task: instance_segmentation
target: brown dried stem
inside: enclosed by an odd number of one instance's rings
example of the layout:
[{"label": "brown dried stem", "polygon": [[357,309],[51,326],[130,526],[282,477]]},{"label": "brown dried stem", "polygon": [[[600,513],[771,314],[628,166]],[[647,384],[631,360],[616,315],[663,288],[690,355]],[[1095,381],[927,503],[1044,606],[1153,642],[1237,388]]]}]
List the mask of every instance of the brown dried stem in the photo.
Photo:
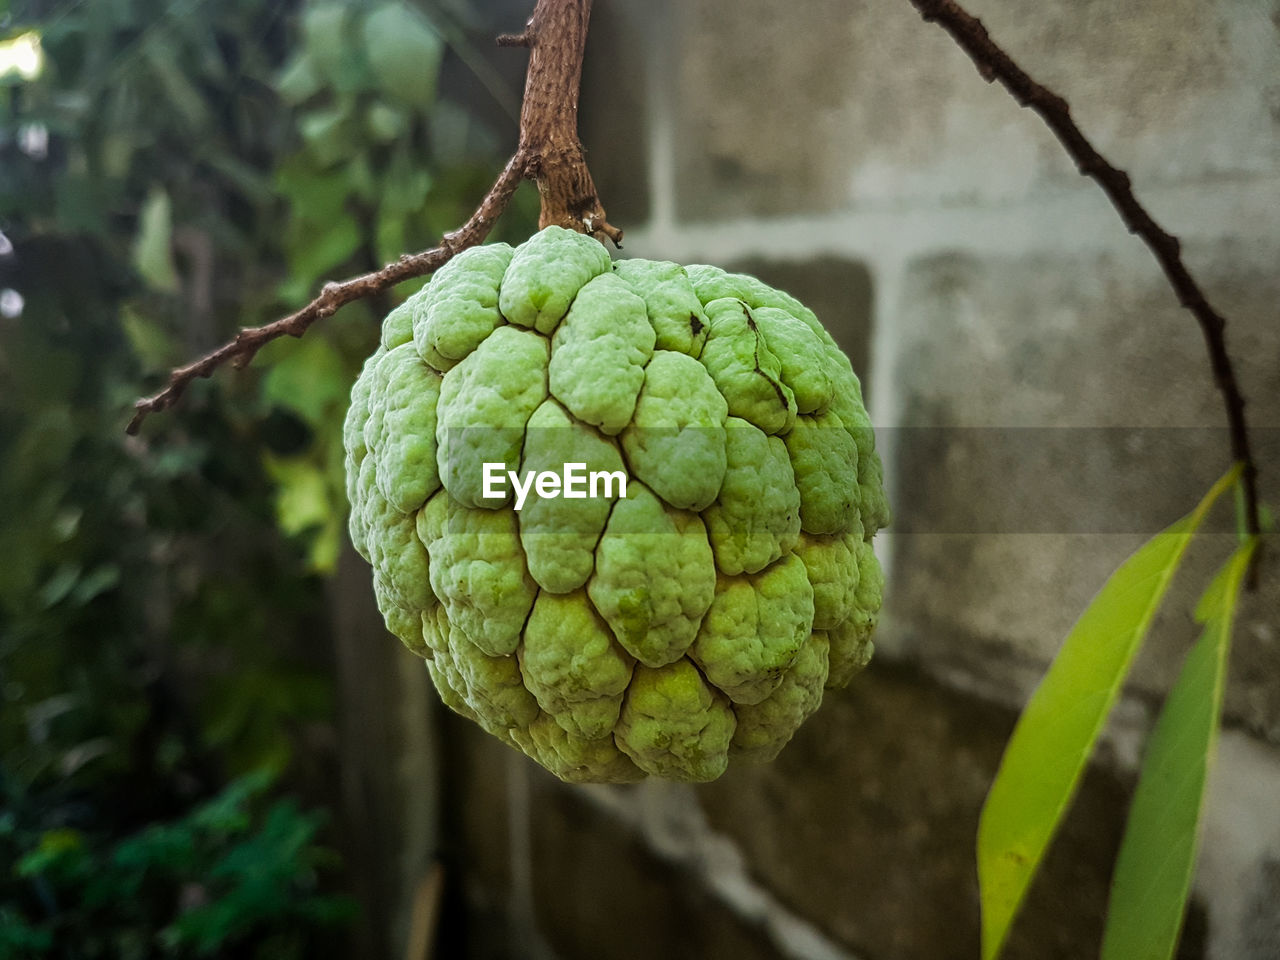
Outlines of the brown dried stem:
[{"label": "brown dried stem", "polygon": [[603,234],[619,245],[623,232],[609,223],[599,200],[577,132],[577,121],[581,73],[591,0],[540,0],[523,36],[531,51],[521,117],[520,153],[528,157],[528,176],[536,180],[541,197],[540,227],[556,225],[594,235]]},{"label": "brown dried stem", "polygon": [[463,250],[482,243],[523,179],[536,181],[542,200],[540,226],[555,224],[595,236],[604,235],[620,246],[623,232],[609,223],[596,192],[577,133],[577,105],[591,0],[539,0],[523,34],[498,38],[504,46],[525,46],[531,49],[518,147],[474,214],[459,230],[445,235],[439,246],[419,253],[408,254],[372,273],[325,285],[318,297],[297,312],[263,326],[243,329],[230,341],[205,356],[172,371],[163,390],[137,401],[127,432],[135,435],[148,414],[172,408],[195,378],[207,378],[222,365],[246,366],[265,344],[284,336],[301,337],[316,321],[329,317],[347,303],[374,295],[408,279],[434,272]]},{"label": "brown dried stem", "polygon": [[1031,78],[991,38],[982,23],[952,0],[910,0],[926,21],[939,24],[973,60],[981,76],[989,82],[999,81],[1020,105],[1038,113],[1076,163],[1081,174],[1095,180],[1113,204],[1130,232],[1140,237],[1151,250],[1181,303],[1196,318],[1204,337],[1212,371],[1226,409],[1233,459],[1243,464],[1241,479],[1248,532],[1256,535],[1260,531],[1256,465],[1253,458],[1244,411],[1245,404],[1225,342],[1225,320],[1213,307],[1182,261],[1180,241],[1160,227],[1133,194],[1129,175],[1106,161],[1073,121],[1067,101]]}]

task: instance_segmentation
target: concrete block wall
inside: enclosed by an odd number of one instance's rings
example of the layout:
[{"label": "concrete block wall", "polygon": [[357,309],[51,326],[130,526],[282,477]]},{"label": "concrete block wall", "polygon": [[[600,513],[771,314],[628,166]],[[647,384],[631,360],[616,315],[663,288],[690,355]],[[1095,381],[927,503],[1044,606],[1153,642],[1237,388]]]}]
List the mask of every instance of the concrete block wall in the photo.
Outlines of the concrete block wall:
[{"label": "concrete block wall", "polygon": [[[610,218],[627,229],[625,254],[747,269],[814,306],[861,371],[893,494],[895,525],[877,542],[888,573],[887,602],[873,666],[811,719],[777,761],[700,786],[566,787],[456,717],[443,720],[444,841],[457,898],[446,932],[454,956],[523,958],[704,957],[900,960],[977,957],[978,923],[974,844],[978,812],[1016,715],[1077,615],[1116,565],[1149,535],[1184,513],[1228,463],[1227,437],[1198,329],[1094,184],[1081,178],[1040,120],[980,78],[962,51],[903,0],[596,0],[582,99],[584,141]],[[1068,98],[1078,121],[1109,159],[1131,172],[1140,200],[1184,242],[1188,264],[1225,315],[1262,458],[1264,498],[1280,503],[1280,2],[1257,0],[1071,1],[972,0],[969,7],[1022,65]],[[1179,957],[1260,960],[1280,955],[1280,568],[1273,556],[1236,629],[1225,731],[1214,773],[1195,896]],[[1155,628],[1088,777],[1015,932],[1008,957],[1069,958],[1096,956],[1109,879],[1144,739],[1196,630],[1189,614],[1197,591],[1231,544],[1228,509],[1194,552]]]}]

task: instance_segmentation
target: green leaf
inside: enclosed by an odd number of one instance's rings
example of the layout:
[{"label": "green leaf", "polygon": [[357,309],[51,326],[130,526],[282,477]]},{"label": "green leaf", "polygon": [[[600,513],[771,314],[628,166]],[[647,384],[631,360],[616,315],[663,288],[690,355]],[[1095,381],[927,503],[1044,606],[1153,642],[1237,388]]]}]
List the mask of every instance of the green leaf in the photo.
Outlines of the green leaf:
[{"label": "green leaf", "polygon": [[346,261],[359,249],[363,238],[359,227],[353,218],[343,215],[333,219],[322,227],[313,225],[309,227],[300,224],[298,229],[289,231],[288,250],[291,276],[281,287],[281,296],[291,303],[302,303],[309,299],[312,286],[318,278]]},{"label": "green leaf", "polygon": [[39,599],[43,608],[48,609],[65,599],[75,586],[81,576],[81,568],[79,564],[70,561],[66,561],[58,566],[39,591]]},{"label": "green leaf", "polygon": [[1235,482],[1241,470],[1238,465],[1216,483],[1194,510],[1146,543],[1116,570],[1076,623],[1018,721],[984,805],[978,830],[977,855],[982,915],[982,958],[996,958],[1055,830],[1070,801],[1090,755],[1145,634],[1194,533],[1218,497]]},{"label": "green leaf", "polygon": [[158,187],[151,190],[144,204],[139,219],[139,226],[133,250],[133,262],[139,273],[152,289],[169,293],[178,291],[178,279],[171,252],[172,223],[170,197],[164,189]]},{"label": "green leaf", "polygon": [[386,263],[394,260],[406,250],[406,224],[404,215],[384,212],[379,215],[376,227],[375,240],[375,249],[379,261]]},{"label": "green leaf", "polygon": [[0,957],[47,956],[52,947],[53,940],[51,931],[33,925],[11,905],[0,906]]},{"label": "green leaf", "polygon": [[77,861],[84,856],[84,845],[82,835],[74,829],[63,828],[46,831],[41,837],[38,847],[22,857],[14,867],[14,873],[21,877],[30,877],[39,875],[64,864],[69,860]]},{"label": "green leaf", "polygon": [[380,188],[370,163],[369,156],[363,152],[349,159],[342,174],[336,175],[343,181],[350,192],[350,197],[368,204],[375,201],[380,197]]},{"label": "green leaf", "polygon": [[339,215],[343,212],[349,189],[344,177],[331,172],[318,171],[302,157],[295,157],[281,165],[275,177],[277,189],[290,201],[293,215],[310,225]]},{"label": "green leaf", "polygon": [[120,131],[113,130],[104,134],[101,146],[101,161],[103,170],[109,178],[123,178],[128,175],[137,145],[133,138]]},{"label": "green leaf", "polygon": [[346,7],[340,2],[310,6],[304,14],[303,24],[306,52],[320,72],[330,76],[341,68],[348,26]]},{"label": "green leaf", "polygon": [[404,137],[408,129],[410,118],[405,111],[379,101],[369,108],[365,116],[365,121],[369,136],[378,142],[385,143],[392,142]]},{"label": "green leaf", "polygon": [[444,50],[444,41],[421,15],[400,1],[383,4],[366,18],[364,25],[364,34],[366,54],[378,83],[385,92],[401,102],[426,109],[431,106],[435,98],[438,75]]},{"label": "green leaf", "polygon": [[367,81],[367,65],[358,48],[349,46],[351,27],[348,5],[343,3],[327,3],[309,8],[304,15],[303,25],[306,53],[318,74],[325,78],[337,92],[348,93],[360,90]]},{"label": "green leaf", "polygon": [[276,503],[277,522],[284,533],[291,536],[308,534],[307,555],[309,566],[318,572],[331,572],[335,567],[340,546],[341,526],[339,522],[341,510],[336,502],[336,492],[330,478],[323,467],[305,458],[278,458],[269,456],[264,458],[268,471],[279,487]]},{"label": "green leaf", "polygon": [[152,33],[143,47],[143,54],[157,81],[156,86],[167,96],[177,115],[193,130],[207,129],[212,123],[208,107],[203,96],[191,81],[191,73],[187,66],[179,63],[175,47],[170,38],[160,33]]},{"label": "green leaf", "polygon": [[382,185],[380,206],[384,214],[412,214],[421,210],[426,201],[432,185],[432,179],[428,170],[416,163],[408,148],[401,144],[391,155]]},{"label": "green leaf", "polygon": [[1199,822],[1204,804],[1209,771],[1218,732],[1226,678],[1231,631],[1241,584],[1257,541],[1253,537],[1240,546],[1215,577],[1201,599],[1196,618],[1206,626],[1169,695],[1147,745],[1141,773],[1115,869],[1101,960],[1169,960],[1174,954],[1192,880],[1198,845]]},{"label": "green leaf", "polygon": [[55,194],[54,217],[62,233],[82,232],[92,234],[102,234],[107,232],[107,212],[115,199],[112,195],[114,185],[100,179],[91,178],[74,169],[68,169],[56,178],[54,185]]},{"label": "green leaf", "polygon": [[281,73],[275,83],[276,91],[284,102],[291,106],[297,106],[309,99],[323,88],[323,81],[318,75],[309,57],[304,53],[297,56]]},{"label": "green leaf", "polygon": [[299,121],[299,130],[310,151],[322,167],[326,167],[350,156],[359,149],[360,144],[352,123],[354,103],[345,99],[335,106],[318,109],[303,114]]},{"label": "green leaf", "polygon": [[107,563],[99,565],[90,571],[78,581],[71,595],[72,601],[78,605],[85,605],[102,594],[114,589],[121,581],[121,571],[119,565]]},{"label": "green leaf", "polygon": [[190,816],[191,824],[202,831],[219,834],[243,833],[250,825],[250,817],[247,808],[249,801],[265,792],[276,780],[275,772],[267,769],[259,769],[238,778],[226,786],[219,794],[196,809]]},{"label": "green leaf", "polygon": [[309,425],[318,430],[330,425],[348,397],[350,389],[349,378],[342,356],[329,340],[321,336],[313,336],[284,346],[282,350],[268,352],[263,359],[272,361],[270,367],[262,382],[261,391],[263,400],[270,406],[277,406],[294,411]]},{"label": "green leaf", "polygon": [[159,322],[141,313],[130,304],[126,303],[120,307],[120,325],[132,349],[147,370],[166,369],[174,365],[180,358],[180,350],[169,333]]},{"label": "green leaf", "polygon": [[224,152],[211,151],[203,156],[204,161],[244,195],[246,199],[256,203],[266,204],[275,200],[275,194],[272,188],[270,174],[259,169],[240,158]]}]

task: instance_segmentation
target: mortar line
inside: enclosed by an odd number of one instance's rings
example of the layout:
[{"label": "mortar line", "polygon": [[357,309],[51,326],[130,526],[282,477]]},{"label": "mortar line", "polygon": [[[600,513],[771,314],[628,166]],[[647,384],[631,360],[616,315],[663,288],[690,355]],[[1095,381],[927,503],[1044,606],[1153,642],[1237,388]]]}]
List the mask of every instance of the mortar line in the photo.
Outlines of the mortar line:
[{"label": "mortar line", "polygon": [[[906,259],[950,250],[975,255],[1023,257],[1030,253],[1080,253],[1113,251],[1139,262],[1150,260],[1147,250],[1124,230],[1105,198],[1084,187],[1003,203],[941,205],[925,202],[804,215],[744,217],[711,222],[656,223],[630,228],[627,237],[630,253],[688,262],[709,256],[721,262],[750,257],[797,260],[819,253],[850,256],[878,262],[890,247]],[[1270,240],[1274,238],[1273,200],[1280,185],[1280,176],[1214,183],[1212,191],[1194,183],[1144,190],[1144,200],[1188,243],[1224,238]]]}]

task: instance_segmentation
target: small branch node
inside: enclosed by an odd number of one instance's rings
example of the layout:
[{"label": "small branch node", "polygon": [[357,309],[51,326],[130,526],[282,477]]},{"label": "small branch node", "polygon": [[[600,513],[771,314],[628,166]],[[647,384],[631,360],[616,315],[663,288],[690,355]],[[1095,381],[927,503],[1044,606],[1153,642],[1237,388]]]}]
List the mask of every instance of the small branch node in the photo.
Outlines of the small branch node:
[{"label": "small branch node", "polygon": [[602,233],[609,238],[616,248],[621,249],[624,231],[614,226],[606,220],[599,220],[592,231],[592,235]]}]

